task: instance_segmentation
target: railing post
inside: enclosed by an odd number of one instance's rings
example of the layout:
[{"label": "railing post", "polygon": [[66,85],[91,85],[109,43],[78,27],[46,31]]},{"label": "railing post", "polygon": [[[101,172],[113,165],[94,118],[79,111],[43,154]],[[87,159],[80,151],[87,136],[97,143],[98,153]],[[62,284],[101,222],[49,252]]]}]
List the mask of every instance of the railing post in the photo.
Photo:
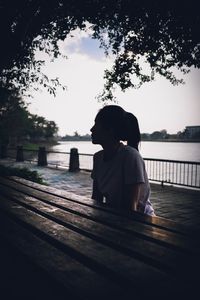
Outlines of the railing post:
[{"label": "railing post", "polygon": [[75,172],[80,171],[79,164],[79,158],[78,149],[76,148],[71,148],[70,150],[70,154],[69,169],[70,172]]},{"label": "railing post", "polygon": [[23,146],[17,146],[16,161],[19,162],[23,162],[24,160],[23,150]]},{"label": "railing post", "polygon": [[3,144],[0,146],[0,158],[2,159],[7,158],[7,145]]},{"label": "railing post", "polygon": [[44,147],[39,147],[38,156],[38,166],[47,166],[47,157],[46,148]]}]

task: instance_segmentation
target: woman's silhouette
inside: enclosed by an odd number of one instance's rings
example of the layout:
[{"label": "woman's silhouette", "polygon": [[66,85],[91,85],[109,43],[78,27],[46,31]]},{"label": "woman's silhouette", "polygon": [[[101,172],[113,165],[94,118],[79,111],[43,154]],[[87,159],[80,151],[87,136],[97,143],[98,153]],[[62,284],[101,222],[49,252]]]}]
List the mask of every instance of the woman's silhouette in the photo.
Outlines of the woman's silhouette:
[{"label": "woman's silhouette", "polygon": [[[140,141],[140,132],[137,118],[131,113],[127,112],[117,105],[108,105],[101,109],[96,116],[94,125],[91,129],[91,135],[93,144],[100,144],[104,149],[94,154],[93,169],[91,176],[93,180],[93,191],[92,198],[99,202],[105,203],[105,205],[122,210],[137,211],[154,216],[154,211],[149,199],[150,195],[150,187],[143,159],[138,150],[138,145]],[[120,141],[127,141],[127,145],[124,144]]]}]

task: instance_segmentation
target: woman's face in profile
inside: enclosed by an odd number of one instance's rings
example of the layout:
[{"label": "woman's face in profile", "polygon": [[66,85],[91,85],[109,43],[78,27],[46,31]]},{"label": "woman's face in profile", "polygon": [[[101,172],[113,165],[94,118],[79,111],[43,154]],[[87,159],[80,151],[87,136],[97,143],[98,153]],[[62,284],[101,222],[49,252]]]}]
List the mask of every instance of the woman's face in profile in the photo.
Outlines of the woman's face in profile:
[{"label": "woman's face in profile", "polygon": [[105,129],[102,125],[101,121],[97,118],[96,117],[95,122],[93,126],[90,130],[91,132],[92,143],[95,144],[101,144],[101,145],[106,142],[106,141],[108,137],[108,130]]}]

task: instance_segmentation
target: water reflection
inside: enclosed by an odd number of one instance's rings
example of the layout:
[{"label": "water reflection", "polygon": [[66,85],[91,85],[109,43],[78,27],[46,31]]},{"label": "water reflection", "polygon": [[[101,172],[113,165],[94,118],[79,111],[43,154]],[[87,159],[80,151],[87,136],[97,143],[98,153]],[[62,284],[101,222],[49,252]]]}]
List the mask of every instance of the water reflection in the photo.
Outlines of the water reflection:
[{"label": "water reflection", "polygon": [[[194,161],[200,161],[200,143],[193,143],[171,142],[153,142],[141,141],[140,152],[144,158],[149,158],[166,159],[173,160]],[[97,150],[98,151],[102,149],[100,145],[94,145],[89,141],[72,141],[68,142],[60,142],[60,144],[52,147],[52,151],[59,151],[70,152],[70,149],[74,147],[78,148],[79,152],[82,153],[94,154]]]}]

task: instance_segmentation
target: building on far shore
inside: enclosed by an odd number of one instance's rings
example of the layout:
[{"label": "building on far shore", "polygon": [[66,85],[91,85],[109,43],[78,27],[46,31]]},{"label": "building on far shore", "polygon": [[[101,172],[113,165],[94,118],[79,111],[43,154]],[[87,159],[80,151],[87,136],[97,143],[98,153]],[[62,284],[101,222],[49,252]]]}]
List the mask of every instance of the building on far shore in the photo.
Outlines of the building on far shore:
[{"label": "building on far shore", "polygon": [[199,137],[200,135],[200,126],[186,126],[185,131],[186,134],[188,138],[192,138],[198,135]]}]

